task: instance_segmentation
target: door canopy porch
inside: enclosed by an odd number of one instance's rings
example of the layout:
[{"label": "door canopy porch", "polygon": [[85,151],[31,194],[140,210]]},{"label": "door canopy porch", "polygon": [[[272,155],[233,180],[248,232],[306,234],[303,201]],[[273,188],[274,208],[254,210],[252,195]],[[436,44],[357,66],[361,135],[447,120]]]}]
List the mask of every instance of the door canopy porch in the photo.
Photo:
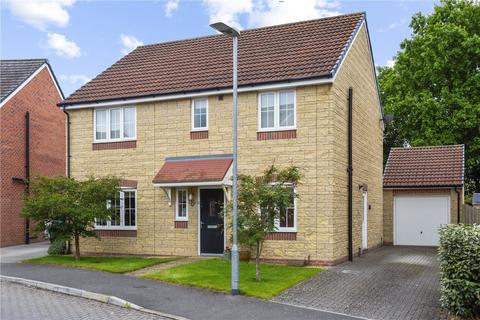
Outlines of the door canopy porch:
[{"label": "door canopy porch", "polygon": [[233,159],[231,154],[223,154],[221,155],[191,156],[187,157],[167,157],[165,162],[154,178],[152,182],[154,186],[164,188],[184,187],[207,186],[222,186],[231,185],[232,170],[232,166]]}]

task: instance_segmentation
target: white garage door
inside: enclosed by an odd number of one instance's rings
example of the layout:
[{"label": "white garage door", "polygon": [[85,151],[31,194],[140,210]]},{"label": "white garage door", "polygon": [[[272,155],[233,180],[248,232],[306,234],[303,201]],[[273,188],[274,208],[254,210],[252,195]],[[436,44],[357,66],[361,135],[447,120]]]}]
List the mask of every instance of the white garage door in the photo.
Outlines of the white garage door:
[{"label": "white garage door", "polygon": [[450,200],[448,196],[425,196],[395,196],[394,201],[394,245],[438,246],[439,242],[438,231],[438,227],[442,224],[446,224],[450,222],[449,214],[450,210]]}]

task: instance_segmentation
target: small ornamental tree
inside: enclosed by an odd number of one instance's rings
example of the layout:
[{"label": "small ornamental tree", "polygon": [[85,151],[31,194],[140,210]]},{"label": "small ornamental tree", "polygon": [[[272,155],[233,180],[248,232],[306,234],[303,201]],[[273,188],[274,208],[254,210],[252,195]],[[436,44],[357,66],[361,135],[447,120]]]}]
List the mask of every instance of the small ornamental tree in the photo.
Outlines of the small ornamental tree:
[{"label": "small ornamental tree", "polygon": [[96,219],[108,219],[115,214],[114,210],[107,205],[107,201],[118,196],[119,188],[119,180],[113,177],[101,178],[90,177],[82,182],[72,178],[62,177],[37,177],[31,184],[29,194],[26,198],[23,210],[24,217],[37,221],[36,230],[41,231],[47,230],[55,232],[55,237],[67,240],[74,240],[75,246],[75,259],[79,261],[80,253],[80,237],[97,237],[93,230]]},{"label": "small ornamental tree", "polygon": [[256,280],[261,281],[260,264],[260,258],[262,251],[265,238],[269,233],[277,230],[278,226],[277,219],[280,219],[281,213],[286,212],[287,208],[292,207],[293,199],[298,196],[294,193],[294,188],[300,178],[300,173],[298,168],[293,166],[280,170],[273,165],[264,172],[263,177],[258,177],[246,175],[239,175],[238,180],[238,239],[239,243],[255,250],[256,274]]}]

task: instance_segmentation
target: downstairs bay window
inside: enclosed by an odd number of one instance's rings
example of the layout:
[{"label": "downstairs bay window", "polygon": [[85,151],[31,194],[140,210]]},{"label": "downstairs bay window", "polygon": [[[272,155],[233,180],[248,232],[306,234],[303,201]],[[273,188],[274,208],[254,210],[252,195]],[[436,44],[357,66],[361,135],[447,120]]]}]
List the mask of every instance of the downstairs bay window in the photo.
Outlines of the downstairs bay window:
[{"label": "downstairs bay window", "polygon": [[297,232],[297,198],[295,195],[296,189],[292,186],[287,186],[291,191],[290,205],[287,207],[279,210],[278,216],[275,220],[276,232]]},{"label": "downstairs bay window", "polygon": [[107,202],[107,206],[113,208],[114,212],[110,219],[102,219],[96,220],[95,229],[106,229],[129,230],[136,230],[137,196],[135,189],[122,189],[119,193],[118,197]]}]

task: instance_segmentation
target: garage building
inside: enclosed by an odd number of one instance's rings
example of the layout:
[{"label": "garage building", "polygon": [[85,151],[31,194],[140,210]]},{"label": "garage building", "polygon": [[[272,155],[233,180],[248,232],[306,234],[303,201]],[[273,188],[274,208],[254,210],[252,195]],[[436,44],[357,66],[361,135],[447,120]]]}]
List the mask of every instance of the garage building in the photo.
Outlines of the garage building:
[{"label": "garage building", "polygon": [[385,168],[384,177],[384,244],[424,246],[438,246],[438,227],[443,224],[457,223],[464,198],[464,145],[448,145],[446,146],[397,148],[392,148]]}]

